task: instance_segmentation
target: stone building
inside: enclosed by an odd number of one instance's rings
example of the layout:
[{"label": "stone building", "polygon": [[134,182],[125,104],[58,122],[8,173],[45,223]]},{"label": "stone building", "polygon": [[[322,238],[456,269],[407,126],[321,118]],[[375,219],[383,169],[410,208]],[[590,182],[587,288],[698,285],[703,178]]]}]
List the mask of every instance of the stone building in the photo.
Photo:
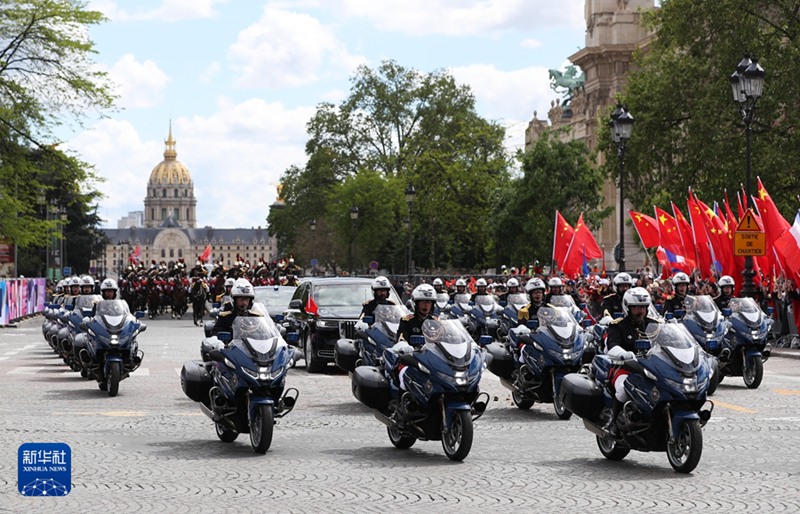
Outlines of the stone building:
[{"label": "stone building", "polygon": [[[569,132],[562,135],[562,139],[575,139],[585,142],[590,151],[596,150],[598,139],[598,123],[609,123],[607,114],[609,108],[616,104],[615,95],[625,89],[626,77],[635,50],[646,46],[652,36],[641,24],[641,11],[654,8],[654,0],[585,0],[585,14],[586,26],[585,47],[567,58],[575,65],[579,66],[586,78],[583,89],[571,101],[568,109],[564,109],[559,100],[552,101],[547,120],[539,120],[536,112],[526,131],[526,148],[532,145],[545,130],[569,127]],[[609,206],[615,209],[595,234],[598,243],[604,249],[606,262],[612,267],[614,262],[614,248],[619,239],[619,189],[613,181],[607,181],[603,187],[604,207]],[[626,269],[630,271],[644,266],[647,262],[647,255],[635,241],[633,228],[628,224],[625,228],[625,243]],[[616,155],[607,156],[599,155],[599,165],[609,158],[616,159]],[[625,204],[624,211],[631,207]]]},{"label": "stone building", "polygon": [[249,228],[231,228],[197,227],[194,185],[188,168],[177,159],[176,144],[170,127],[163,158],[150,173],[144,201],[144,215],[143,226],[103,230],[110,241],[97,265],[101,275],[116,277],[127,266],[129,257],[138,250],[138,258],[148,268],[153,261],[170,263],[183,259],[190,269],[207,247],[211,246],[211,261],[222,260],[226,267],[230,267],[235,263],[237,255],[253,264],[260,259],[271,261],[275,256],[275,249],[265,227]]}]

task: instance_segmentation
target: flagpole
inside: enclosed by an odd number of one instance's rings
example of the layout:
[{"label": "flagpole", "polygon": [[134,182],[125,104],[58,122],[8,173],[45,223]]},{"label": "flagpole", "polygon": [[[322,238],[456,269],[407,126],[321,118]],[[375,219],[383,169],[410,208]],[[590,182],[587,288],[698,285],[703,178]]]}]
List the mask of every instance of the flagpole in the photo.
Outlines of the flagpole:
[{"label": "flagpole", "polygon": [[551,274],[554,274],[556,270],[555,256],[556,248],[556,240],[558,232],[558,215],[559,211],[556,209],[556,215],[554,219],[553,243],[552,248],[553,248],[551,256]]}]

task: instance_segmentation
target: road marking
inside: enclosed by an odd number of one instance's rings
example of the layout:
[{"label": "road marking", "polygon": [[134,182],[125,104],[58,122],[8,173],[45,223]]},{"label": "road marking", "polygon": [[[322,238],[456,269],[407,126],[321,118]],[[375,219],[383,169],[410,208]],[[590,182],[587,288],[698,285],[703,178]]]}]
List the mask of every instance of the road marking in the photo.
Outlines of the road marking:
[{"label": "road marking", "polygon": [[10,358],[6,356],[2,356],[4,357],[0,357],[0,361],[6,360]]},{"label": "road marking", "polygon": [[719,401],[714,400],[714,404],[721,407],[738,412],[752,414],[756,412],[756,411],[740,406]]},{"label": "road marking", "polygon": [[21,375],[34,374],[46,368],[42,367],[19,367],[11,370],[6,374],[13,375]]},{"label": "road marking", "polygon": [[131,377],[138,376],[150,376],[150,372],[149,368],[138,368],[138,369],[131,373],[130,374]]},{"label": "road marking", "polygon": [[113,417],[137,417],[146,415],[146,413],[142,411],[109,411],[103,412],[89,411],[83,412],[79,411],[75,412],[54,412],[53,415],[66,416],[94,416],[99,415]]},{"label": "road marking", "polygon": [[800,390],[779,389],[773,389],[773,391],[779,394],[784,395],[800,395]]}]

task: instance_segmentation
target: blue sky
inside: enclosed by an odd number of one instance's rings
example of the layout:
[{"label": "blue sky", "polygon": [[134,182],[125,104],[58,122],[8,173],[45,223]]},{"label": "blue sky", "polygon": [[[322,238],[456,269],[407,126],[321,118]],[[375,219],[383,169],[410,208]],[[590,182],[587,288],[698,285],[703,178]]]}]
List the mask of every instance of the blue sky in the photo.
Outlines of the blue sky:
[{"label": "blue sky", "polygon": [[87,118],[84,129],[65,134],[62,148],[75,151],[107,181],[96,186],[106,195],[98,211],[110,229],[129,211],[141,210],[151,169],[162,160],[170,119],[179,159],[192,173],[197,201],[198,224],[223,228],[265,226],[269,206],[275,199],[280,175],[289,165],[304,165],[305,125],[321,101],[339,102],[347,96],[353,71],[360,63],[375,67],[385,58],[424,72],[445,69],[475,93],[479,115],[506,125],[509,149],[523,145],[525,128],[536,110],[543,119],[552,101],[558,97],[549,87],[548,68],[561,68],[567,57],[585,45],[584,0],[279,0],[90,0],[88,8],[103,12],[110,20],[90,32],[99,53],[94,59],[112,78],[121,109],[105,119]]}]

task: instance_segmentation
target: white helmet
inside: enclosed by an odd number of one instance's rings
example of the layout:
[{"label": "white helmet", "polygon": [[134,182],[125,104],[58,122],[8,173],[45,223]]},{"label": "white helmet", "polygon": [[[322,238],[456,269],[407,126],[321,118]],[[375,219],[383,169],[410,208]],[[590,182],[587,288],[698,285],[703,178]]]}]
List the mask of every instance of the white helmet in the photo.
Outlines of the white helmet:
[{"label": "white helmet", "polygon": [[435,278],[433,281],[433,285],[436,286],[443,286],[443,282],[442,279],[438,278]]},{"label": "white helmet", "polygon": [[101,293],[107,290],[114,290],[114,298],[116,298],[118,294],[119,290],[118,286],[115,280],[110,278],[106,278],[101,284],[100,287]]},{"label": "white helmet", "polygon": [[634,281],[630,274],[626,272],[619,272],[613,279],[613,283],[615,288],[621,285],[626,285],[633,286]]},{"label": "white helmet", "polygon": [[672,281],[673,285],[683,284],[687,284],[687,286],[690,282],[689,276],[686,273],[682,272],[678,272],[673,276]]},{"label": "white helmet", "polygon": [[559,277],[553,277],[549,279],[548,284],[549,287],[562,287],[563,283]]},{"label": "white helmet", "polygon": [[459,278],[458,280],[457,278],[456,285],[458,287],[466,287],[466,285],[467,285],[465,280],[461,278]]},{"label": "white helmet", "polygon": [[224,285],[226,287],[231,287],[234,285],[235,281],[235,279],[231,277],[230,277],[225,280]]},{"label": "white helmet", "polygon": [[412,293],[412,300],[415,302],[423,300],[435,301],[436,297],[436,292],[432,286],[428,284],[421,284],[415,288]]},{"label": "white helmet", "polygon": [[486,280],[484,278],[480,278],[475,282],[476,287],[485,287],[488,285]]},{"label": "white helmet", "polygon": [[535,290],[539,289],[543,291],[546,289],[545,283],[541,279],[537,278],[532,278],[526,283],[525,288],[526,292],[530,293]]},{"label": "white helmet", "polygon": [[718,285],[721,288],[725,286],[728,286],[735,287],[735,282],[734,280],[731,276],[725,275],[719,278]]},{"label": "white helmet", "polygon": [[93,288],[95,284],[94,280],[91,276],[85,275],[80,278],[80,283],[81,287],[86,286],[90,286]]},{"label": "white helmet", "polygon": [[506,282],[506,286],[510,288],[513,287],[519,287],[519,281],[515,278],[511,278]]},{"label": "white helmet", "polygon": [[649,307],[651,304],[651,299],[650,295],[646,289],[642,287],[633,287],[624,293],[622,301],[622,307],[623,311],[626,316],[629,314],[629,307],[634,306],[642,306]]},{"label": "white helmet", "polygon": [[74,276],[69,279],[69,285],[70,287],[75,286],[79,286],[81,285],[81,281],[80,277],[76,276]]},{"label": "white helmet", "polygon": [[373,291],[381,289],[390,289],[391,285],[386,277],[382,276],[378,276],[373,280],[371,287]]},{"label": "white helmet", "polygon": [[252,285],[248,279],[240,278],[235,280],[232,290],[231,295],[232,298],[243,297],[247,297],[252,299],[255,297],[254,293],[254,289]]}]

